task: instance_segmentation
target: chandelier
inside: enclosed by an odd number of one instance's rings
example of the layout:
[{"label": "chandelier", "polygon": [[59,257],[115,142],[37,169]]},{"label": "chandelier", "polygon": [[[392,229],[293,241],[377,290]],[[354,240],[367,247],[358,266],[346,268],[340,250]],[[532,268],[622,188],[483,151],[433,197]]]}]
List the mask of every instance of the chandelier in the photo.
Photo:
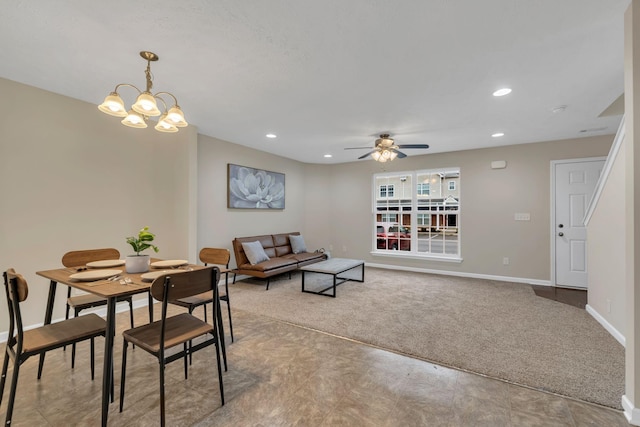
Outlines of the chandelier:
[{"label": "chandelier", "polygon": [[[146,128],[149,117],[155,117],[159,116],[158,122],[154,128],[161,132],[177,132],[179,127],[185,127],[189,125],[185,120],[184,114],[179,106],[176,97],[168,92],[158,92],[152,95],[151,90],[153,85],[150,64],[151,61],[156,61],[160,58],[154,53],[146,51],[141,51],[140,56],[147,61],[147,67],[145,72],[146,78],[146,90],[142,91],[134,85],[126,83],[118,84],[115,88],[105,99],[103,103],[98,106],[99,110],[107,114],[117,117],[123,117],[121,123],[127,126],[135,128]],[[123,101],[117,91],[121,86],[132,87],[138,92],[138,96],[135,102],[127,112]],[[167,104],[163,96],[172,98],[174,104],[168,109]],[[158,107],[156,100],[160,101],[163,107],[162,112]]]}]

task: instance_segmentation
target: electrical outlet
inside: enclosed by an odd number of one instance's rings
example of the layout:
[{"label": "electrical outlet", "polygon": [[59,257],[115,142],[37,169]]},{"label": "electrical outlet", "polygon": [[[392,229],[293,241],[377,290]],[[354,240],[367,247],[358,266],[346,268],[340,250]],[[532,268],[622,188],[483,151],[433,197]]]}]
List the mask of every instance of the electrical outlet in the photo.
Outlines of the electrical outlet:
[{"label": "electrical outlet", "polygon": [[508,257],[504,257],[503,260],[503,265],[509,265],[510,263],[510,261]]},{"label": "electrical outlet", "polygon": [[347,251],[347,246],[345,245],[342,246],[342,251],[345,252]]},{"label": "electrical outlet", "polygon": [[530,221],[530,214],[528,213],[515,213],[515,220],[518,221]]}]

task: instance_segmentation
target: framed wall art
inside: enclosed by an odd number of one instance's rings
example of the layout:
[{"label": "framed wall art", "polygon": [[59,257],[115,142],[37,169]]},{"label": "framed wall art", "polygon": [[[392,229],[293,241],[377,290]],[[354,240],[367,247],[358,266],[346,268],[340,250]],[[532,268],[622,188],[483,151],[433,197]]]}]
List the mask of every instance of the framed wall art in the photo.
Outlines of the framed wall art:
[{"label": "framed wall art", "polygon": [[228,164],[228,191],[227,204],[228,208],[253,209],[285,209],[285,174],[231,164]]}]

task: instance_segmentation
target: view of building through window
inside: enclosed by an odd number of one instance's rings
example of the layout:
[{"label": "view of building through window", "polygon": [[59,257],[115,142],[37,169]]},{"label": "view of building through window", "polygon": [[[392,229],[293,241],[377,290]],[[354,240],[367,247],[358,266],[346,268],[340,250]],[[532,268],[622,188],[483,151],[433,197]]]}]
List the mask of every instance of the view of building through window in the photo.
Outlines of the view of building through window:
[{"label": "view of building through window", "polygon": [[374,174],[373,181],[375,228],[375,251],[404,251],[413,255],[429,255],[451,257],[458,257],[460,253],[459,215],[460,211],[460,171],[458,167],[441,170],[427,170]]}]

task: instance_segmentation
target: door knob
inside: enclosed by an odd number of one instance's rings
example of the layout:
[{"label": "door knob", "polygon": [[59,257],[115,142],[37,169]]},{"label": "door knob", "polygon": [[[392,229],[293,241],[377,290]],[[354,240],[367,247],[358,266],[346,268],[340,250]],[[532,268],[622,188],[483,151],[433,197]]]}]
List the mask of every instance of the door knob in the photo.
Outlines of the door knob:
[{"label": "door knob", "polygon": [[560,237],[564,236],[564,233],[563,232],[559,232],[558,234]]}]

